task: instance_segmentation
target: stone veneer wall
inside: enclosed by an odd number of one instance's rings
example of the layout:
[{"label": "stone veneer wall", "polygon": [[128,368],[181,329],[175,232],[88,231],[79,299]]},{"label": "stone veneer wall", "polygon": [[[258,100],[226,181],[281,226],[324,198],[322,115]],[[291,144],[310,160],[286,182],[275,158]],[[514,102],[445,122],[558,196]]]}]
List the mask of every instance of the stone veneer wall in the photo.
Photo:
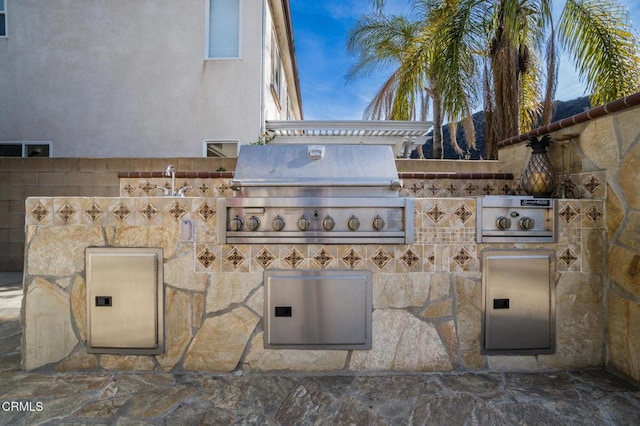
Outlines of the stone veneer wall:
[{"label": "stone veneer wall", "polygon": [[[581,181],[574,178],[574,183],[583,183],[588,188],[598,185],[606,187],[606,209],[607,253],[602,257],[605,265],[604,309],[606,321],[607,365],[640,382],[640,105],[613,114],[607,115],[553,132],[551,136],[556,142],[550,148],[550,156],[557,172],[561,171],[563,152],[565,165],[572,173],[586,177]],[[499,152],[501,171],[510,172],[519,177],[529,150],[523,142],[502,147]],[[606,175],[606,181],[590,179],[595,172]],[[588,191],[581,191],[582,196],[589,197]],[[617,108],[625,99],[615,103]],[[572,157],[569,163],[569,151]],[[637,94],[632,97],[637,100]]]},{"label": "stone veneer wall", "polygon": [[[202,370],[222,372],[243,371],[384,371],[523,370],[570,369],[602,365],[604,342],[603,284],[604,200],[560,200],[560,240],[552,246],[557,253],[556,267],[557,353],[552,355],[508,356],[484,356],[480,354],[481,302],[481,277],[479,259],[481,249],[506,245],[476,245],[475,236],[476,198],[418,198],[415,211],[416,241],[411,245],[226,245],[216,243],[216,197],[165,198],[141,197],[32,197],[26,201],[26,252],[23,312],[23,366],[28,370],[45,366],[60,371],[101,368],[111,370]],[[371,350],[264,350],[262,322],[263,302],[262,272],[267,268],[362,269],[373,270],[373,346]],[[154,356],[88,354],[86,350],[86,300],[84,252],[88,246],[160,247],[164,249],[166,353]],[[196,229],[195,242],[180,242],[179,221],[192,218]],[[517,246],[536,247],[533,243]]]}]

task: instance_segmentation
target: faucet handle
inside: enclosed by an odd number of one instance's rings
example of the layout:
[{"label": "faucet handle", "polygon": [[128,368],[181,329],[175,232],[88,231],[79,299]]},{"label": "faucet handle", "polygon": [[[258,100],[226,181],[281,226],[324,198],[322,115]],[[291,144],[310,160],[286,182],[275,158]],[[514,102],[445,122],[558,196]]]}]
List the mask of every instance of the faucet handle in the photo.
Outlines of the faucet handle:
[{"label": "faucet handle", "polygon": [[163,186],[157,186],[152,190],[163,190],[164,192],[164,196],[169,196],[170,194],[170,189]]},{"label": "faucet handle", "polygon": [[186,185],[179,189],[177,195],[181,197],[184,197],[186,193],[192,189],[192,186]]}]

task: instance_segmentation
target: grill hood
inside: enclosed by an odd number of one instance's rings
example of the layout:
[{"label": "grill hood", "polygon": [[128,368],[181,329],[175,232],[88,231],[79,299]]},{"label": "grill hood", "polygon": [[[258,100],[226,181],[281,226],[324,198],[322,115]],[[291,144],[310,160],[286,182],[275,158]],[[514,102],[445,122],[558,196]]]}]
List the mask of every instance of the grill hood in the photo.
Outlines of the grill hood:
[{"label": "grill hood", "polygon": [[399,197],[398,191],[402,188],[402,182],[398,177],[393,151],[390,146],[378,145],[308,145],[297,144],[275,145],[263,145],[265,146],[245,145],[240,147],[234,178],[231,182],[232,189],[237,192],[234,196],[333,196],[380,196]]}]

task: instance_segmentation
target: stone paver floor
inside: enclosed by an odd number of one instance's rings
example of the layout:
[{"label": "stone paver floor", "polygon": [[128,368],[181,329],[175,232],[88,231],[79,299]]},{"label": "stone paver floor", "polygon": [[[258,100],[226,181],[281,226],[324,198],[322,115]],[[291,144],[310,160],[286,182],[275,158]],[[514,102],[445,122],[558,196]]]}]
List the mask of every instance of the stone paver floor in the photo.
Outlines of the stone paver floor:
[{"label": "stone paver floor", "polygon": [[640,425],[640,389],[608,372],[600,370],[544,373],[440,373],[369,375],[306,375],[294,374],[272,375],[219,375],[203,373],[115,372],[99,371],[66,373],[46,372],[25,372],[20,369],[20,347],[21,331],[18,319],[21,287],[19,282],[7,283],[7,276],[0,272],[0,424],[119,424],[187,425],[198,424],[347,424],[518,425]]}]

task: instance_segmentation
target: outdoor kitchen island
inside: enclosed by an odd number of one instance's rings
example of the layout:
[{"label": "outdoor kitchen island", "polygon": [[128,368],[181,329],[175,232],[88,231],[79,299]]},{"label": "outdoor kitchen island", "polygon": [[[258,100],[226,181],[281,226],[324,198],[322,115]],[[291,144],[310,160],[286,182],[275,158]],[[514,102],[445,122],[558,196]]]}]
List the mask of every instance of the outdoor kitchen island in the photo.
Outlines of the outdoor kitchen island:
[{"label": "outdoor kitchen island", "polygon": [[[397,199],[409,194],[414,208],[406,213],[412,222],[414,235],[410,242],[288,242],[228,243],[219,239],[219,206],[230,195],[231,179],[221,178],[207,183],[220,189],[215,196],[189,197],[127,196],[125,187],[132,182],[122,182],[122,197],[80,198],[27,198],[25,293],[22,313],[23,339],[23,368],[30,370],[45,366],[60,371],[91,369],[238,372],[373,372],[390,371],[401,372],[509,370],[530,371],[567,370],[604,365],[603,272],[604,200],[558,200],[557,241],[549,243],[477,243],[477,197],[413,197],[406,189]],[[265,272],[278,270],[319,272],[356,271],[371,273],[371,348],[355,349],[265,347]],[[555,354],[489,355],[482,353],[482,289],[481,252],[485,249],[551,249],[555,254]],[[135,347],[102,350],[91,344],[90,316],[117,304],[116,296],[90,293],[85,255],[88,248],[160,248],[161,297],[145,303],[162,302],[150,324],[162,338],[160,350],[145,351]],[[165,179],[149,179],[136,186],[163,184]],[[107,337],[128,332],[107,327]],[[140,301],[129,301],[131,310],[141,310]],[[292,314],[286,309],[278,311],[285,316]]]}]

